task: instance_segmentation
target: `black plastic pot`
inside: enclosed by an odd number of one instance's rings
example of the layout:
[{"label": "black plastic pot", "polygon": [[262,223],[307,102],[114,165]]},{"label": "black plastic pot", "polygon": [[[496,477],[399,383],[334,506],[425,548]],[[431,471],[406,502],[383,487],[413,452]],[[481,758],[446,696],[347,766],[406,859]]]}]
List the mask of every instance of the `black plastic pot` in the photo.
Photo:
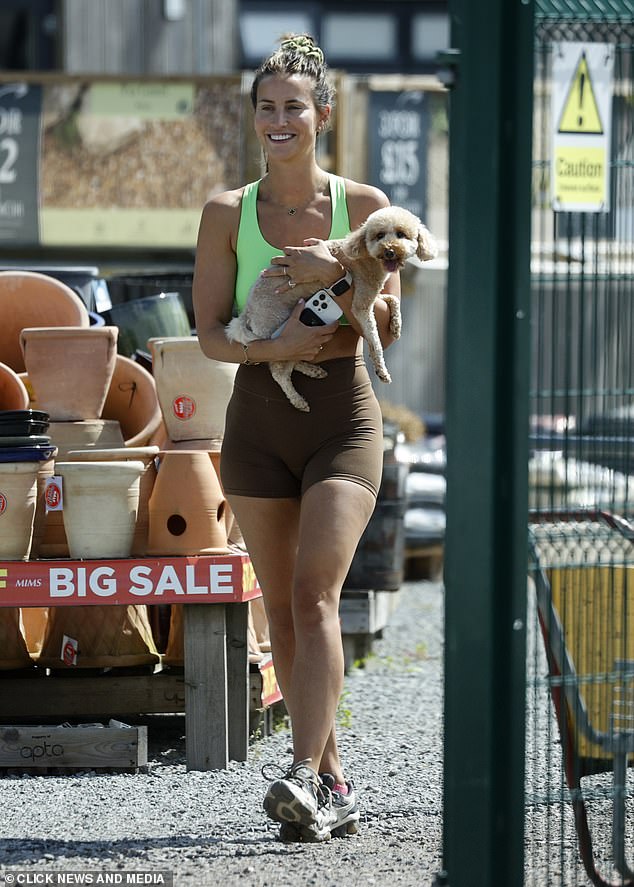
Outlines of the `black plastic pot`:
[{"label": "black plastic pot", "polygon": [[42,411],[28,410],[18,410],[0,411],[0,436],[5,437],[22,437],[45,434],[49,426],[49,414]]}]

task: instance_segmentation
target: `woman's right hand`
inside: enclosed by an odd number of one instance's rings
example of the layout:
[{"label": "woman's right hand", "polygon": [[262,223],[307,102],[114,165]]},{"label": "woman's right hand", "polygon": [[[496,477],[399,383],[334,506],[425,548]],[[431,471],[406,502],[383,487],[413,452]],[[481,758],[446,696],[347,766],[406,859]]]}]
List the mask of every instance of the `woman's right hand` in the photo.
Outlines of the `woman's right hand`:
[{"label": "woman's right hand", "polygon": [[300,321],[300,316],[305,306],[304,300],[300,300],[293,310],[278,338],[278,342],[284,347],[284,357],[279,359],[298,361],[302,360],[310,362],[316,360],[324,347],[333,337],[339,326],[339,322],[335,321],[329,324],[320,326],[308,326]]}]

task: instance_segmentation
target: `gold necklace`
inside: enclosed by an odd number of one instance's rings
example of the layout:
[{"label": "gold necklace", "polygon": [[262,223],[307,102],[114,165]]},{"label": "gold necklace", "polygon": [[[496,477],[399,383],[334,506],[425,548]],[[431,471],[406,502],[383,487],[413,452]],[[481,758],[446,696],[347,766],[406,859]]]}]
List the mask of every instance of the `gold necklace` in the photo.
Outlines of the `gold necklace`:
[{"label": "gold necklace", "polygon": [[317,195],[323,193],[329,182],[329,177],[323,183],[316,191],[310,199],[304,203],[292,207],[288,207],[276,201],[272,201],[275,205],[285,209],[287,215],[292,216],[296,215],[299,211],[304,209],[311,204]]}]

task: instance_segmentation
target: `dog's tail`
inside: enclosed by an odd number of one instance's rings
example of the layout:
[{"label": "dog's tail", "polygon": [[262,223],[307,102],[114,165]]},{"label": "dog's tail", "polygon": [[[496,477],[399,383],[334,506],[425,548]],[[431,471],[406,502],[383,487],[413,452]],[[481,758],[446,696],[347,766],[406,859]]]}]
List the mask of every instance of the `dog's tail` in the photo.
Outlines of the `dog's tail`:
[{"label": "dog's tail", "polygon": [[225,328],[226,337],[231,342],[237,342],[247,344],[257,338],[248,327],[245,319],[245,315],[241,314],[230,321]]}]

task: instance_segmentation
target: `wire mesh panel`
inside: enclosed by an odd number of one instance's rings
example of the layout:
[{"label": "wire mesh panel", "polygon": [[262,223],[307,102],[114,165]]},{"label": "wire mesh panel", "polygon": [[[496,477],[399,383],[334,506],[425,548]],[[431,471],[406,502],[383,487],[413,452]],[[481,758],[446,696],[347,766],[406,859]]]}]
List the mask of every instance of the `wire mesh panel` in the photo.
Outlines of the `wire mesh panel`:
[{"label": "wire mesh panel", "polygon": [[[570,0],[539,0],[536,36],[536,70],[533,163],[531,416],[529,478],[528,660],[527,664],[525,885],[634,885],[634,656],[634,242],[633,109],[634,16],[629,2],[574,2]],[[607,44],[614,48],[609,167],[609,205],[598,212],[554,212],[551,205],[552,143],[551,95],[554,54],[564,43]]]}]

